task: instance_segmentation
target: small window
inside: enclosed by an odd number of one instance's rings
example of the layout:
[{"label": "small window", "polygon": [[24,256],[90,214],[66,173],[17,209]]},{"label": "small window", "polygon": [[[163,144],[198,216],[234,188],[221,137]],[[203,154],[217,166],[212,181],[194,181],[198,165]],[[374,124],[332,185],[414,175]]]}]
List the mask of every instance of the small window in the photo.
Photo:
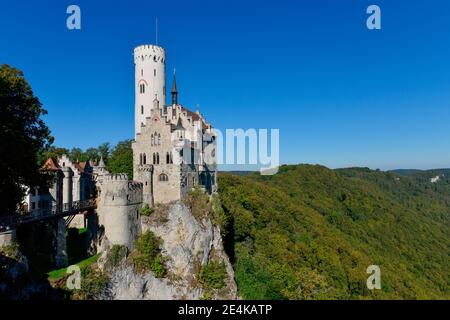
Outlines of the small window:
[{"label": "small window", "polygon": [[154,75],[156,78],[156,69],[154,69]]},{"label": "small window", "polygon": [[168,177],[167,175],[163,173],[164,174],[160,174],[159,177],[159,181],[162,182],[166,182],[168,181]]},{"label": "small window", "polygon": [[141,76],[143,76],[143,69],[141,69]]},{"label": "small window", "polygon": [[141,114],[144,114],[144,107],[145,106],[141,105]]}]

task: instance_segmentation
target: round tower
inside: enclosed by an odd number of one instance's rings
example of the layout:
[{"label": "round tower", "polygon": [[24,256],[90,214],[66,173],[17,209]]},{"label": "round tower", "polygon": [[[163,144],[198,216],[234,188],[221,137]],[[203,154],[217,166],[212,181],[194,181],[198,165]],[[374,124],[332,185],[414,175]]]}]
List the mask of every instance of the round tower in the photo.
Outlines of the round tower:
[{"label": "round tower", "polygon": [[166,101],[165,72],[165,64],[166,60],[164,48],[154,45],[142,45],[134,48],[135,78],[135,135],[141,132],[141,128],[145,123],[146,117],[150,117],[153,106],[153,101],[156,96],[159,101],[160,109],[164,108]]}]

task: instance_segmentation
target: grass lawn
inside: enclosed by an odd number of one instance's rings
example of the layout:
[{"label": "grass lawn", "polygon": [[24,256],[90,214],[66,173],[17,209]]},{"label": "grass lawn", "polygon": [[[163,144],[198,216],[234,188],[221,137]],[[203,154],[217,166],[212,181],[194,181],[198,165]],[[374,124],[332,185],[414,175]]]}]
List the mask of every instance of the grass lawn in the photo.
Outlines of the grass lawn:
[{"label": "grass lawn", "polygon": [[[52,281],[56,281],[59,280],[67,275],[66,270],[67,272],[67,268],[61,268],[63,269],[59,269],[51,271],[47,273],[48,277],[48,279]],[[83,260],[74,264],[80,267],[80,269],[82,269],[96,262],[97,262],[98,258],[99,258],[100,254],[98,254]]]}]

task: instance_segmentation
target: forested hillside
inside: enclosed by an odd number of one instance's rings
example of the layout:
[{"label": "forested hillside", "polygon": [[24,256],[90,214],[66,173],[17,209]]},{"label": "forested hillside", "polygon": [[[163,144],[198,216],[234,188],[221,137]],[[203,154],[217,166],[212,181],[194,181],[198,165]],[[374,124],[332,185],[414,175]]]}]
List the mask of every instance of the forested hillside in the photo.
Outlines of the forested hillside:
[{"label": "forested hillside", "polygon": [[[246,299],[421,299],[450,298],[449,232],[450,194],[450,180],[445,174],[436,184],[422,175],[405,176],[362,168],[331,170],[321,166],[299,165],[281,167],[279,173],[273,176],[261,176],[255,173],[248,176],[238,176],[222,173],[219,180],[219,191],[222,207],[220,214],[228,252],[233,262],[240,295]],[[367,275],[366,270],[369,265],[378,265],[381,269],[382,290],[368,290],[366,286]]]}]

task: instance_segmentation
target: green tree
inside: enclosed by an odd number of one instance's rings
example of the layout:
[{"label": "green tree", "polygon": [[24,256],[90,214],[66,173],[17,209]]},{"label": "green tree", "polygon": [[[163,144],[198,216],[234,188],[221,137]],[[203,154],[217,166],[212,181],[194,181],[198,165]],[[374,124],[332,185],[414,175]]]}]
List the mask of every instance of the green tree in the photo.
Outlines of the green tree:
[{"label": "green tree", "polygon": [[102,144],[97,148],[99,155],[99,156],[103,157],[103,159],[107,164],[110,154],[110,143],[106,142]]},{"label": "green tree", "polygon": [[85,151],[85,155],[86,161],[89,160],[95,160],[100,157],[99,152],[100,151],[96,148],[92,147],[90,148],[89,148]]},{"label": "green tree", "polygon": [[43,153],[54,142],[49,130],[42,118],[47,112],[33,92],[21,71],[5,64],[0,67],[0,153],[2,157],[0,164],[0,215],[15,210],[18,204],[25,195],[25,186],[41,185],[48,183],[48,177],[39,173],[39,160],[38,155]]},{"label": "green tree", "polygon": [[112,152],[107,166],[108,170],[112,173],[125,173],[128,175],[129,179],[133,179],[133,152],[131,146],[132,140],[125,140],[118,143],[114,148]]},{"label": "green tree", "polygon": [[74,147],[76,148],[72,148],[70,152],[70,156],[69,157],[72,162],[76,162],[85,161],[85,156],[82,149],[78,148]]},{"label": "green tree", "polygon": [[65,148],[51,146],[47,148],[43,152],[39,152],[38,157],[38,162],[41,166],[48,158],[58,158],[65,154],[69,154],[69,150]]}]

